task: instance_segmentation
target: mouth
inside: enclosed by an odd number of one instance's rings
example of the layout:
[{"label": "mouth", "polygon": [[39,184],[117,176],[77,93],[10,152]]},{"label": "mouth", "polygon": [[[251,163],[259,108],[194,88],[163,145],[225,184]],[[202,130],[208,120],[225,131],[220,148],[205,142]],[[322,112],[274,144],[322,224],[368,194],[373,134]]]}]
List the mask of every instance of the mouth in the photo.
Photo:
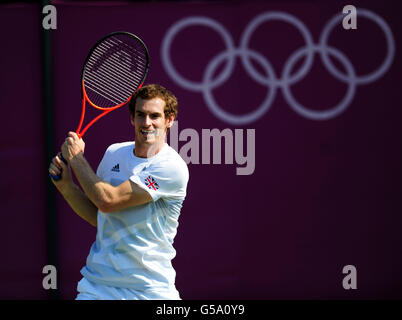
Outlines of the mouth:
[{"label": "mouth", "polygon": [[141,128],[140,133],[146,136],[155,134],[156,131],[154,130],[148,130],[142,129]]}]

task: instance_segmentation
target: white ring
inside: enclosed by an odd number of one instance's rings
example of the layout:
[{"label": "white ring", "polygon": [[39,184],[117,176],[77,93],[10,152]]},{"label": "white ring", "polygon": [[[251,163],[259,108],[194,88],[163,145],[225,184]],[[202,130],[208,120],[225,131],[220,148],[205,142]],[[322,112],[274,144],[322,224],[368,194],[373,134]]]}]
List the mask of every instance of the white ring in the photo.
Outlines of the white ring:
[{"label": "white ring", "polygon": [[[368,84],[378,79],[386,72],[387,72],[392,63],[395,52],[395,46],[391,29],[389,27],[385,21],[378,15],[368,10],[357,8],[357,17],[363,16],[377,23],[384,33],[386,39],[388,52],[381,66],[377,70],[365,75],[357,76],[355,80],[357,84]],[[321,58],[324,64],[334,77],[341,81],[346,82],[350,81],[347,76],[337,70],[328,57],[326,53],[328,46],[327,42],[330,33],[335,25],[336,25],[342,20],[343,16],[342,14],[337,14],[327,23],[322,32],[319,43],[321,47]]]},{"label": "white ring", "polygon": [[[349,81],[349,86],[346,94],[342,101],[336,106],[328,110],[314,110],[308,109],[297,102],[291,93],[289,86],[282,87],[284,96],[286,100],[294,111],[308,119],[315,120],[327,120],[335,117],[344,111],[345,111],[353,99],[355,93],[356,83],[353,81]],[[351,80],[355,78],[355,71],[352,65],[344,54],[340,51],[329,46],[326,50],[332,55],[336,57],[345,67]],[[303,56],[308,49],[306,48],[301,48],[294,53],[286,66],[284,70],[284,76],[286,77],[291,70],[295,62],[297,62],[300,57]],[[322,47],[318,46],[314,48],[314,50],[320,52]]]},{"label": "white ring", "polygon": [[166,68],[167,73],[182,87],[192,91],[203,91],[207,87],[216,87],[226,81],[232,73],[234,66],[234,56],[230,55],[227,64],[221,74],[214,80],[210,83],[198,83],[184,78],[177,72],[171,61],[170,52],[170,47],[173,40],[177,33],[181,31],[184,28],[190,25],[201,25],[209,27],[215,30],[222,36],[228,52],[232,52],[234,49],[233,41],[228,31],[223,26],[212,19],[205,17],[200,17],[194,16],[192,17],[184,18],[170,27],[163,40],[161,48],[162,65]]},{"label": "white ring", "polygon": [[[202,92],[205,102],[212,113],[221,120],[235,125],[247,124],[257,120],[270,108],[276,95],[277,88],[281,88],[285,98],[292,109],[305,118],[313,120],[326,120],[336,117],[346,109],[352,101],[356,90],[356,85],[370,83],[378,79],[391,67],[395,54],[395,43],[392,32],[388,25],[380,16],[366,9],[358,9],[358,16],[363,16],[376,22],[383,31],[386,38],[388,51],[385,59],[378,69],[366,75],[356,76],[354,67],[345,55],[339,50],[328,46],[327,42],[330,32],[342,20],[343,14],[338,14],[331,18],[322,31],[318,45],[314,44],[312,37],[305,24],[295,17],[287,13],[276,11],[263,13],[254,18],[247,26],[240,39],[240,48],[235,48],[231,36],[222,25],[210,18],[197,16],[188,17],[178,21],[169,28],[161,46],[161,56],[163,64],[169,76],[180,86],[192,91]],[[176,34],[189,25],[200,25],[209,27],[218,32],[223,39],[226,46],[226,50],[216,55],[207,65],[204,73],[202,82],[196,82],[185,79],[176,70],[171,62],[170,51],[171,44]],[[338,105],[328,110],[321,111],[308,109],[297,102],[292,95],[290,89],[291,85],[303,79],[311,69],[315,52],[319,53],[324,65],[333,76],[349,85],[346,95]],[[270,62],[259,53],[247,47],[252,34],[259,25],[269,20],[279,20],[287,22],[295,26],[301,33],[307,45],[296,50],[287,60],[281,74],[281,78],[277,78]],[[223,110],[215,101],[211,91],[224,83],[233,73],[236,56],[239,56],[246,71],[257,83],[269,87],[269,91],[264,102],[254,111],[243,115],[235,115]],[[328,57],[328,53],[338,59],[346,68],[347,74],[339,73]],[[303,65],[294,75],[290,75],[291,69],[301,56],[306,56],[306,60]],[[266,70],[266,75],[261,75],[250,63],[250,58],[255,60]],[[222,72],[213,80],[213,72],[224,59],[228,60]]]},{"label": "white ring", "polygon": [[[265,100],[255,111],[241,115],[235,115],[221,109],[215,101],[209,86],[203,92],[203,97],[210,111],[223,121],[235,125],[242,125],[250,123],[257,120],[265,114],[272,104],[276,94],[276,86],[269,86],[270,88]],[[272,67],[266,59],[260,54],[254,51],[248,50],[238,49],[232,52],[223,52],[214,57],[208,65],[204,74],[203,83],[208,82],[214,71],[224,59],[228,59],[233,54],[236,56],[248,55],[259,62],[267,72],[270,77],[274,77],[274,72]]]},{"label": "white ring", "polygon": [[[260,24],[272,20],[278,20],[290,23],[298,29],[302,35],[306,44],[306,47],[311,48],[314,46],[313,40],[311,34],[303,22],[291,15],[283,12],[276,11],[272,12],[268,12],[261,14],[255,18],[249,23],[241,37],[240,46],[242,49],[247,50],[251,36],[251,35]],[[241,60],[247,72],[258,82],[263,85],[268,83],[272,86],[283,85],[283,79],[279,79],[273,78],[272,80],[261,77],[259,73],[254,68],[246,56],[241,56]],[[305,63],[293,77],[288,80],[289,84],[296,82],[307,74],[310,69],[313,62],[313,50],[309,51],[309,52]]]}]

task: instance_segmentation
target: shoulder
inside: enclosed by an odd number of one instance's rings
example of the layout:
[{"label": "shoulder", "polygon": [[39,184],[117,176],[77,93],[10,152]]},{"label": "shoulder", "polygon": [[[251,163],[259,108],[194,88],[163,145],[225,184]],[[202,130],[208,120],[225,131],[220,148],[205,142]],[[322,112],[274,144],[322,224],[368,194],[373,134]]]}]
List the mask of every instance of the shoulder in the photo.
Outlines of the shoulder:
[{"label": "shoulder", "polygon": [[188,177],[188,167],[186,163],[179,154],[173,148],[166,144],[166,148],[159,161],[159,164],[164,166],[165,168],[173,171],[174,172],[181,172],[182,174],[186,174]]},{"label": "shoulder", "polygon": [[108,154],[115,154],[117,153],[126,151],[126,150],[131,148],[132,149],[134,145],[134,142],[122,142],[120,143],[116,143],[111,145],[107,148],[105,153]]},{"label": "shoulder", "polygon": [[163,153],[155,160],[151,163],[150,170],[158,173],[163,176],[168,176],[174,180],[180,180],[187,183],[189,177],[189,173],[187,165],[178,153],[172,148],[167,144],[161,152]]}]

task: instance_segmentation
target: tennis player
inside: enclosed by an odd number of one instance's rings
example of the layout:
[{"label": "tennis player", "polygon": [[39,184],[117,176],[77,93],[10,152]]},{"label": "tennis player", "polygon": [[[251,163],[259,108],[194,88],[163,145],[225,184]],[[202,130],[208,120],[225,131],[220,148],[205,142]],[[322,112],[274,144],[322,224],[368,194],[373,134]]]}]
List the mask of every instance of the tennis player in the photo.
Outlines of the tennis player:
[{"label": "tennis player", "polygon": [[[176,274],[171,262],[176,253],[173,243],[177,230],[180,211],[185,198],[189,174],[187,166],[178,153],[165,142],[167,133],[177,115],[178,109],[177,99],[171,92],[159,85],[149,85],[142,88],[134,94],[129,104],[131,122],[135,129],[135,141],[114,144],[108,147],[95,175],[84,156],[85,143],[73,132],[69,132],[61,150],[68,164],[64,164],[58,156],[54,157],[48,171],[54,176],[62,173],[62,179],[53,182],[62,195],[76,213],[92,225],[97,227],[96,239],[90,250],[86,265],[81,269],[82,279],[78,284],[76,300],[93,300],[174,299],[179,300],[180,296],[175,286],[175,278]],[[71,180],[73,171],[82,189]]]}]

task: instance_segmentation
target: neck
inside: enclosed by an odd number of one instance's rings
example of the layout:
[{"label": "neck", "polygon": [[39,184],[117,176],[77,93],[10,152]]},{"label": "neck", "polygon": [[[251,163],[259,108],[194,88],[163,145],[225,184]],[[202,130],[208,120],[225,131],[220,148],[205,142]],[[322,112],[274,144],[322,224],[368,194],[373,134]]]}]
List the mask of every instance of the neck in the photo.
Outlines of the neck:
[{"label": "neck", "polygon": [[133,151],[135,156],[141,158],[149,158],[154,156],[161,150],[164,145],[164,139],[160,142],[155,143],[148,145],[150,144],[142,144],[137,141],[135,141],[135,147]]}]

